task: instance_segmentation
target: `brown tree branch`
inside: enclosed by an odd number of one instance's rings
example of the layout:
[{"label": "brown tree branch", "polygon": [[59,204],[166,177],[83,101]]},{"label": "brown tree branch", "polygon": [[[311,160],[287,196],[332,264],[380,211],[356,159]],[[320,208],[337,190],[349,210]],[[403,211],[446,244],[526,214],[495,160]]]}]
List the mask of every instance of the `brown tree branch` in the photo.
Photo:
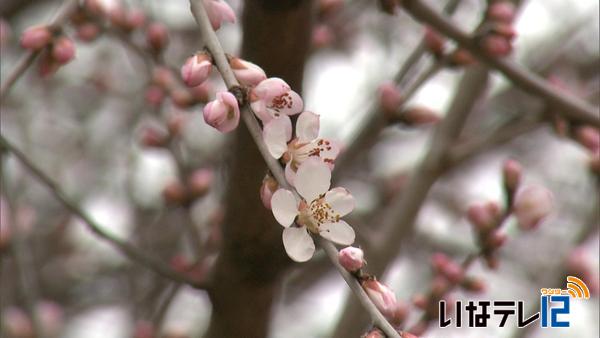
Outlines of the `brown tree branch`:
[{"label": "brown tree branch", "polygon": [[600,127],[599,110],[574,97],[559,91],[541,78],[510,60],[490,56],[480,48],[477,40],[467,34],[422,1],[415,0],[402,1],[402,6],[417,19],[431,26],[441,33],[456,41],[460,46],[466,49],[487,65],[501,72],[516,85],[528,92],[542,98],[558,108],[559,113],[564,115],[567,119]]},{"label": "brown tree branch", "polygon": [[58,185],[36,165],[23,153],[1,134],[0,137],[0,147],[5,149],[14,155],[41,183],[47,187],[50,191],[69,211],[83,220],[84,224],[93,234],[106,241],[126,257],[150,269],[160,275],[166,278],[180,283],[184,283],[197,288],[204,288],[205,285],[173,270],[169,266],[152,256],[140,250],[131,244],[107,232],[97,223],[75,202],[69,198],[62,188]]}]

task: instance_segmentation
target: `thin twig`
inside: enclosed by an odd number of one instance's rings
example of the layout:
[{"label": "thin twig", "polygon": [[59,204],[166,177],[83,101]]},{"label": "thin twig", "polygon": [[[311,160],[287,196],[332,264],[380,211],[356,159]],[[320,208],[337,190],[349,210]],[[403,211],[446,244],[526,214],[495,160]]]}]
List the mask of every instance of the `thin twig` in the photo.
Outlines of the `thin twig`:
[{"label": "thin twig", "polygon": [[[17,63],[15,67],[2,84],[0,88],[0,101],[2,101],[17,81],[32,64],[41,51],[27,51]],[[69,18],[71,11],[75,9],[77,5],[77,0],[66,0],[61,6],[54,17],[50,22],[49,26],[54,27],[60,26],[62,24]]]},{"label": "thin twig", "polygon": [[127,242],[107,232],[86,213],[77,203],[70,199],[64,191],[46,174],[37,166],[23,153],[8,140],[4,136],[0,134],[0,147],[4,148],[12,153],[42,184],[46,186],[55,197],[71,212],[82,220],[84,224],[91,232],[107,242],[128,258],[143,265],[164,277],[180,283],[185,283],[197,288],[205,288],[203,284],[188,277],[172,269],[167,265],[154,257],[149,255]]},{"label": "thin twig", "polygon": [[558,108],[558,112],[567,118],[579,122],[587,123],[600,128],[600,120],[598,116],[598,109],[579,99],[559,91],[540,77],[515,63],[504,58],[493,57],[480,48],[477,41],[422,1],[416,0],[402,1],[402,6],[413,16],[431,26],[441,33],[456,41],[459,45],[467,50],[487,65],[501,72],[515,84],[523,89],[544,99]]},{"label": "thin twig", "polygon": [[[228,61],[220,43],[211,25],[205,9],[200,1],[190,0],[190,9],[200,29],[203,40],[213,57],[214,61],[226,84],[229,89],[236,88],[239,84],[230,67]],[[346,281],[355,295],[370,315],[376,326],[383,330],[388,337],[392,337],[401,338],[398,333],[378,310],[368,297],[356,279],[350,276],[346,270],[338,263],[337,250],[331,242],[322,239],[321,245],[326,252],[328,256],[339,272]],[[242,112],[242,116],[243,120],[273,176],[278,181],[279,185],[292,191],[294,195],[298,196],[297,192],[287,182],[282,168],[275,158],[271,156],[265,144],[262,139],[262,134],[261,129],[254,115],[246,105]]]}]

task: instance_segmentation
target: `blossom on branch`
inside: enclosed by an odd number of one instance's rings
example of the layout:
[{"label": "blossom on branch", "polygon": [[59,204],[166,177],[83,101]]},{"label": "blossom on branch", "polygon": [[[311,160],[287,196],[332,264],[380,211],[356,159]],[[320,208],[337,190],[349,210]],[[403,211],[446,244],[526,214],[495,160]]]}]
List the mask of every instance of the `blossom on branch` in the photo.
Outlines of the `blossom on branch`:
[{"label": "blossom on branch", "polygon": [[334,161],[340,151],[339,146],[330,140],[322,138],[318,138],[319,128],[319,115],[309,112],[303,112],[298,118],[296,125],[296,137],[292,139],[292,127],[290,118],[286,115],[280,116],[265,124],[263,131],[263,138],[272,156],[278,159],[281,157],[286,164],[285,172],[286,178],[290,184],[294,184],[294,178],[298,169],[303,162],[310,158],[317,158],[329,166],[330,170],[333,169]]},{"label": "blossom on branch", "polygon": [[261,82],[267,78],[264,70],[255,64],[241,59],[236,57],[230,57],[229,64],[236,78],[241,85],[253,87],[257,85]]},{"label": "blossom on branch", "polygon": [[303,108],[303,102],[301,97],[295,92],[294,92],[286,82],[279,78],[268,78],[260,83],[250,91],[250,100],[251,108],[259,119],[265,124],[277,117],[287,115],[294,115],[300,113]]},{"label": "blossom on branch", "polygon": [[184,64],[181,68],[181,76],[185,84],[189,87],[194,87],[198,86],[207,80],[210,74],[212,67],[212,62],[211,58],[208,54],[203,52],[200,52],[188,58]]},{"label": "blossom on branch", "polygon": [[228,92],[219,92],[217,95],[217,99],[210,102],[204,107],[203,116],[206,123],[222,132],[229,132],[233,130],[238,126],[240,117],[240,112],[237,100],[234,95]]},{"label": "blossom on branch", "polygon": [[295,181],[295,186],[302,199],[298,201],[291,191],[284,189],[280,189],[275,192],[271,200],[272,211],[277,221],[285,228],[283,232],[283,243],[286,251],[292,260],[302,262],[309,260],[314,255],[315,247],[311,234],[318,234],[324,238],[340,245],[349,245],[354,242],[355,234],[351,226],[340,218],[354,210],[355,202],[353,196],[344,188],[339,187],[329,190],[331,177],[331,173],[328,166],[316,159],[308,159],[298,170]]},{"label": "blossom on branch", "polygon": [[221,26],[223,22],[236,23],[236,17],[235,13],[231,7],[225,2],[220,0],[204,0],[203,2],[212,27],[214,30],[218,30]]}]

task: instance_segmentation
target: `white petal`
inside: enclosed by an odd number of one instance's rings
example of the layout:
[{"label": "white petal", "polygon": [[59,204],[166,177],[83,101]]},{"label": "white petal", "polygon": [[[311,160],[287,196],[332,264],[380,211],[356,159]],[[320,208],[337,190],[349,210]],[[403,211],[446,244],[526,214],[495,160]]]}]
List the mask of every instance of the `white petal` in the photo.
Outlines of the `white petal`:
[{"label": "white petal", "polygon": [[331,174],[329,167],[320,160],[316,158],[309,158],[302,163],[298,169],[294,181],[294,185],[301,196],[309,203],[315,199],[320,195],[328,191],[330,186]]},{"label": "white petal", "polygon": [[297,202],[294,196],[291,191],[284,189],[278,189],[273,195],[271,199],[271,206],[273,214],[276,219],[279,223],[285,227],[289,227],[293,222],[298,213]]},{"label": "white petal", "polygon": [[313,255],[315,251],[315,244],[305,227],[288,227],[283,230],[282,238],[285,250],[291,259],[297,262],[304,262],[309,260]]},{"label": "white petal", "polygon": [[263,138],[272,156],[278,160],[288,148],[287,143],[291,138],[292,128],[290,118],[287,116],[282,116],[272,120],[265,124],[263,131]]},{"label": "white petal", "polygon": [[340,187],[332,189],[325,194],[325,201],[332,207],[333,211],[341,216],[343,216],[349,213],[354,209],[355,205],[355,201],[353,197],[347,189]]},{"label": "white petal", "polygon": [[287,182],[293,186],[295,186],[294,182],[295,180],[296,173],[293,168],[292,166],[292,162],[291,161],[287,163],[285,169],[285,175]]},{"label": "white petal", "polygon": [[293,91],[294,90],[290,90],[286,93],[289,95],[286,100],[291,100],[291,104],[290,106],[286,106],[279,109],[279,113],[287,115],[293,115],[297,114],[301,112],[304,106],[303,105],[303,101],[299,94]]},{"label": "white petal", "polygon": [[355,238],[355,233],[351,226],[342,220],[335,223],[325,223],[320,226],[320,235],[324,238],[333,242],[340,245],[350,245],[354,242]]},{"label": "white petal", "polygon": [[298,138],[300,143],[304,143],[309,142],[317,138],[319,133],[320,122],[319,115],[315,114],[311,112],[304,112],[300,114],[296,123],[296,137]]}]

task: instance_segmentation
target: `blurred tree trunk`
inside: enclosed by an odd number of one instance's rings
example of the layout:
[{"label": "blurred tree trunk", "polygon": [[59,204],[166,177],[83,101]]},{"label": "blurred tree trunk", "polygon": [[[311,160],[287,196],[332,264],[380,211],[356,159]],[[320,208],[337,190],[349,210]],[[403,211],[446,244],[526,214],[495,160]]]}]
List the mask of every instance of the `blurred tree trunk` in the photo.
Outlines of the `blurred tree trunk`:
[{"label": "blurred tree trunk", "polygon": [[[281,239],[282,228],[276,223],[270,211],[264,208],[259,197],[259,189],[266,170],[265,164],[245,127],[241,126],[236,132],[228,174],[228,187],[226,199],[226,214],[223,227],[223,246],[214,270],[214,282],[209,294],[214,308],[207,337],[226,337],[263,338],[267,336],[270,324],[271,308],[278,289],[281,274],[291,261],[285,254]],[[304,66],[309,47],[312,21],[312,0],[250,0],[245,2],[242,25],[244,34],[242,50],[242,57],[261,66],[269,77],[281,77],[296,91],[301,92]]]}]

